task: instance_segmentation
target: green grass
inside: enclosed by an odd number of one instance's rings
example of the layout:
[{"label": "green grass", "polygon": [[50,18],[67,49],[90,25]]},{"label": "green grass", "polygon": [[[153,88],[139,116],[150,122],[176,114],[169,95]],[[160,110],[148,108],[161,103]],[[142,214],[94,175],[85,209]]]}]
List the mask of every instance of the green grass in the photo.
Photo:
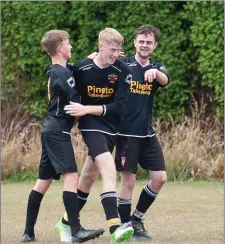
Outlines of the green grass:
[{"label": "green grass", "polygon": [[[38,176],[38,172],[34,170],[25,169],[23,170],[19,170],[4,178],[4,182],[9,183],[31,182],[35,182]],[[205,178],[197,178],[193,179],[190,174],[190,176],[184,179],[187,181],[197,181],[195,182],[202,181],[216,182],[220,181],[217,179],[212,178],[214,177],[203,179]],[[147,171],[142,169],[139,166],[139,171],[137,175],[137,179],[139,180],[143,180],[148,178],[149,176]],[[172,169],[167,169],[167,178],[168,182],[180,181],[174,178],[174,170]],[[118,172],[117,175],[118,180],[120,179],[120,175]]]},{"label": "green grass", "polygon": [[[175,244],[223,244],[223,205],[224,191],[223,184],[218,182],[212,181],[210,182],[200,181],[198,182],[181,182],[167,183],[159,195],[158,198],[145,216],[145,226],[149,233],[153,235],[153,240],[149,242],[138,242],[130,241],[125,243]],[[2,182],[2,202],[1,243],[6,244],[10,244],[19,243],[24,227],[27,200],[29,193],[35,182],[20,183]],[[59,239],[54,230],[54,225],[60,218],[64,210],[61,196],[61,192],[63,188],[62,182],[54,182],[43,200],[36,227],[37,244],[53,244],[60,243]],[[92,190],[87,204],[81,214],[81,221],[84,227],[89,228],[105,228],[106,232],[99,239],[85,243],[94,244],[104,244],[109,243],[109,235],[103,209],[100,203],[100,192],[101,186],[99,180]],[[132,203],[134,208],[138,200],[140,192],[146,181],[138,181],[135,187]]]},{"label": "green grass", "polygon": [[17,183],[21,182],[36,181],[37,177],[38,177],[38,173],[37,171],[25,169],[26,170],[18,170],[17,172],[13,173],[5,178],[4,181],[4,182],[8,182]]}]

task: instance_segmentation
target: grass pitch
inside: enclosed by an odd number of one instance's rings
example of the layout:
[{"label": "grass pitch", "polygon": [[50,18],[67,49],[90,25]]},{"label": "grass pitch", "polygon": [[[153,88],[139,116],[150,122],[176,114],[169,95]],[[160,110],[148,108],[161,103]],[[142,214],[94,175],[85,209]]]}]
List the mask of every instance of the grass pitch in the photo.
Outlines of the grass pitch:
[{"label": "grass pitch", "polygon": [[[224,243],[223,227],[223,209],[224,190],[222,183],[214,182],[185,182],[183,183],[167,183],[160,193],[157,199],[147,213],[144,220],[145,226],[149,233],[153,236],[153,240],[139,242],[131,241],[125,242],[132,244],[142,243],[161,244],[220,244]],[[29,193],[35,182],[30,183],[3,183],[1,201],[2,206],[1,213],[1,244],[14,244],[19,243],[24,229],[26,210],[26,206]],[[58,235],[54,231],[54,225],[61,217],[64,211],[61,193],[63,186],[63,182],[54,182],[43,200],[36,226],[36,244],[55,244],[60,243]],[[108,231],[102,206],[100,202],[100,193],[101,185],[98,181],[93,188],[88,202],[81,213],[81,223],[86,228],[105,228],[106,232],[98,239],[91,241],[85,243],[89,244],[105,244],[110,243],[110,236]],[[137,202],[140,192],[147,181],[138,181],[135,187],[133,198],[133,210]]]}]

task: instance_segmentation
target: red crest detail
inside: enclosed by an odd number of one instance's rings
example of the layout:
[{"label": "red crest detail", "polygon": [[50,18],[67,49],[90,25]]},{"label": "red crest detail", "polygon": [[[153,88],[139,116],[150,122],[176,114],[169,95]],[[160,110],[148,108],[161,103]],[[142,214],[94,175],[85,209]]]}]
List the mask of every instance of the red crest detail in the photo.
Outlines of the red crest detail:
[{"label": "red crest detail", "polygon": [[121,157],[121,166],[124,167],[127,159],[126,157]]},{"label": "red crest detail", "polygon": [[110,83],[111,84],[115,84],[117,80],[118,76],[115,74],[110,74],[109,76],[108,74],[108,79]]}]

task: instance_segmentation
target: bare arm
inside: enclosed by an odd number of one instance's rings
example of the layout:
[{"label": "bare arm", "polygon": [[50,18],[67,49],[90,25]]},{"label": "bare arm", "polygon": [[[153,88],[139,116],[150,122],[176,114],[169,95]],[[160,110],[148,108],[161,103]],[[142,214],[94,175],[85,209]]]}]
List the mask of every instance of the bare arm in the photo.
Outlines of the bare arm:
[{"label": "bare arm", "polygon": [[147,70],[144,75],[144,80],[151,83],[153,80],[157,80],[158,83],[162,86],[164,86],[168,84],[169,82],[168,74],[164,65],[160,63],[156,63],[158,64],[154,67]]},{"label": "bare arm", "polygon": [[164,86],[168,84],[168,77],[163,73],[158,70],[157,69],[156,79],[160,84]]},{"label": "bare arm", "polygon": [[83,116],[87,114],[96,115],[100,116],[101,115],[103,114],[105,107],[104,109],[104,105],[90,106],[92,105],[82,105],[78,103],[70,102],[70,104],[65,106],[64,111],[65,109],[66,113],[76,117],[79,116]]}]

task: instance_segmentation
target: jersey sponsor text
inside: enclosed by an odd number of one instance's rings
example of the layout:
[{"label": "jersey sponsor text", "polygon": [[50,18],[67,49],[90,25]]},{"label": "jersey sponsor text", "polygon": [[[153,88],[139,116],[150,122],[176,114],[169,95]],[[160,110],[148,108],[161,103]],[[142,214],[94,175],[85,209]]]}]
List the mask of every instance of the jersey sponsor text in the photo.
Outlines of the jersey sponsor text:
[{"label": "jersey sponsor text", "polygon": [[107,97],[111,97],[113,95],[114,91],[114,89],[112,88],[104,87],[104,88],[93,86],[87,86],[88,92],[88,96],[91,97],[102,97],[106,98]]},{"label": "jersey sponsor text", "polygon": [[137,81],[132,80],[131,84],[130,85],[130,92],[132,93],[136,93],[146,95],[150,95],[152,88],[152,84],[147,83],[143,84]]}]

